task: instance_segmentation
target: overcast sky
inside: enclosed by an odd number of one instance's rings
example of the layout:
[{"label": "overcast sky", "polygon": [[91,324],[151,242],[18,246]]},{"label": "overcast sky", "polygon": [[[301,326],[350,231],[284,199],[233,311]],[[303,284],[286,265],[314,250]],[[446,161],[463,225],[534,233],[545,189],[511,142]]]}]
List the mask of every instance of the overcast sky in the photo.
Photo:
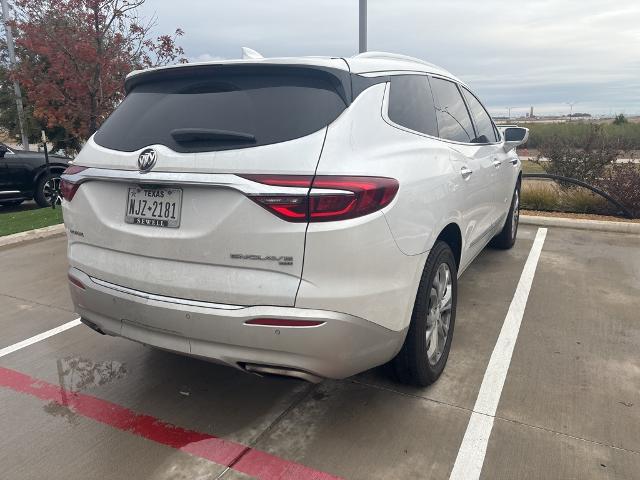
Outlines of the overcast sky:
[{"label": "overcast sky", "polygon": [[[396,52],[419,57],[444,67],[471,85],[494,115],[506,115],[506,107],[518,107],[511,112],[524,113],[532,104],[538,113],[569,113],[567,102],[577,102],[573,110],[601,114],[613,112],[640,113],[640,0],[369,0],[369,50]],[[350,56],[358,52],[358,0],[147,0],[142,13],[147,16],[156,14],[158,18],[157,32],[168,32],[180,26],[186,33],[180,42],[192,61],[222,58],[239,58],[241,46],[248,46],[267,56],[327,55],[332,56]]]}]

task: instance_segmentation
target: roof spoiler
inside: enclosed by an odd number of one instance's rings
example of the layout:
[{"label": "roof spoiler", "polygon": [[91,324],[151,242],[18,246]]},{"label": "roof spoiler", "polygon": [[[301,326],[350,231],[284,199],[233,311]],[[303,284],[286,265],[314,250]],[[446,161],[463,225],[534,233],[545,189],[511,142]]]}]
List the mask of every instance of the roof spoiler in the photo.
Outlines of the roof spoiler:
[{"label": "roof spoiler", "polygon": [[243,47],[241,48],[242,54],[242,59],[262,59],[264,58],[261,54],[254,50],[248,47]]}]

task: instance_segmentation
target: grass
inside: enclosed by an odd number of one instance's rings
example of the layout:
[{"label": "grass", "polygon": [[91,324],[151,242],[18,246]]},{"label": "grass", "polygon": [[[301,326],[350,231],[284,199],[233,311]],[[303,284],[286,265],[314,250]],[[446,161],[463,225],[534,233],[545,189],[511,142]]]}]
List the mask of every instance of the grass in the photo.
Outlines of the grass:
[{"label": "grass", "polygon": [[557,206],[558,194],[556,190],[546,182],[532,182],[524,181],[522,185],[521,198],[521,204],[523,209],[547,211],[553,210]]},{"label": "grass", "polygon": [[61,209],[58,205],[55,210],[50,208],[38,208],[26,209],[22,207],[0,207],[0,236],[3,236],[43,227],[59,224],[63,222]]},{"label": "grass", "polygon": [[522,160],[522,168],[524,173],[545,173],[545,170],[538,164],[532,161],[528,160]]},{"label": "grass", "polygon": [[521,204],[523,209],[542,211],[550,211],[605,215],[615,213],[615,208],[604,199],[597,195],[583,188],[562,188],[554,182],[540,181],[531,180],[523,183],[521,195]]}]

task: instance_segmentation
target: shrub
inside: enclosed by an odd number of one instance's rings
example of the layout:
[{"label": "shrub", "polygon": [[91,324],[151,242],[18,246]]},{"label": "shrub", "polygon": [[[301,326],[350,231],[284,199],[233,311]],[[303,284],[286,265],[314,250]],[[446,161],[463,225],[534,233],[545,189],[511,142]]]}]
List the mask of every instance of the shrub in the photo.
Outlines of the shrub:
[{"label": "shrub", "polygon": [[[537,162],[547,173],[563,176],[583,181],[592,184],[602,177],[607,166],[613,164],[621,152],[619,144],[607,138],[601,125],[591,124],[588,133],[581,148],[574,147],[570,141],[557,136],[551,138],[539,148],[540,152]],[[542,157],[546,157],[546,161],[542,161]]]},{"label": "shrub", "polygon": [[602,178],[597,181],[598,186],[622,203],[632,214],[636,218],[640,218],[640,165],[631,163],[616,164],[607,170]]},{"label": "shrub", "polygon": [[[587,122],[575,121],[563,123],[523,123],[522,126],[530,129],[530,135],[526,147],[537,149],[555,137],[559,138],[575,148],[582,148],[589,133],[591,126],[596,124]],[[624,146],[624,148],[640,150],[640,123],[634,123],[628,121],[616,124],[601,124],[603,134],[612,141]]]},{"label": "shrub", "polygon": [[622,125],[628,123],[628,121],[624,114],[621,113],[621,114],[616,115],[616,116],[613,122],[614,125]]}]

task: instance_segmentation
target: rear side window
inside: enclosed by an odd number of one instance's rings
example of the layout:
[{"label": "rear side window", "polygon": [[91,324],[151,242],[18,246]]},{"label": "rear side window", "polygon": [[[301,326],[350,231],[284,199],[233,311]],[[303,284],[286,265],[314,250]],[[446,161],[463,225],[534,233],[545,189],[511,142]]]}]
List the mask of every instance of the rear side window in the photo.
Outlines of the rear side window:
[{"label": "rear side window", "polygon": [[401,76],[392,76],[390,88],[388,114],[390,120],[397,124],[415,131],[434,136],[438,135],[437,123],[433,99],[427,76],[413,75],[403,75]]},{"label": "rear side window", "polygon": [[488,113],[476,97],[463,87],[462,91],[474,121],[477,133],[477,137],[473,141],[477,143],[492,143],[498,141],[493,123]]},{"label": "rear side window", "polygon": [[470,117],[461,95],[455,83],[445,80],[437,78],[431,78],[431,85],[434,97],[435,105],[440,137],[447,140],[469,143],[475,138],[475,135]]},{"label": "rear side window", "polygon": [[243,148],[276,143],[294,139],[316,132],[335,120],[346,107],[346,95],[339,79],[325,70],[291,67],[251,68],[246,67],[224,68],[215,68],[191,70],[185,68],[158,72],[140,80],[131,90],[120,105],[96,133],[95,140],[100,146],[121,151],[134,151],[153,144],[161,144],[179,152],[199,152]]}]

